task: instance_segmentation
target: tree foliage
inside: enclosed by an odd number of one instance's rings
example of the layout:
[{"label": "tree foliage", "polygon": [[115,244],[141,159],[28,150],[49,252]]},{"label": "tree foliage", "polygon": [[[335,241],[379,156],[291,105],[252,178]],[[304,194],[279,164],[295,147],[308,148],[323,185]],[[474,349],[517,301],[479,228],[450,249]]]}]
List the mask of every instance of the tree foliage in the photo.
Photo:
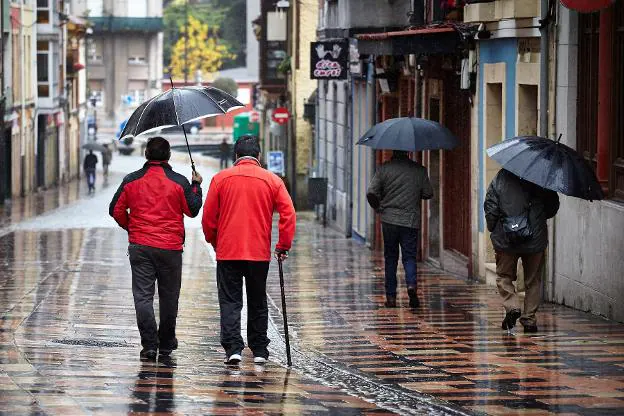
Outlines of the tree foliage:
[{"label": "tree foliage", "polygon": [[246,33],[246,0],[188,0],[188,9],[186,5],[186,0],[170,0],[166,2],[163,17],[165,29],[164,56],[164,64],[167,69],[171,64],[173,48],[182,36],[180,29],[186,25],[186,11],[188,10],[188,15],[208,25],[215,32],[218,39],[218,43],[226,46],[233,56],[223,58],[223,68],[230,68],[245,65]]},{"label": "tree foliage", "polygon": [[[165,8],[163,13],[164,33],[165,38],[163,55],[165,67],[170,67],[173,48],[182,36],[181,30],[186,24],[186,15],[187,7],[184,0],[172,0]],[[203,23],[207,24],[212,28],[220,28],[224,21],[227,9],[215,6],[211,3],[199,3],[189,0],[188,11],[189,19],[192,17]]]},{"label": "tree foliage", "polygon": [[[220,69],[225,59],[231,59],[236,58],[234,54],[230,52],[227,46],[222,44],[218,40],[218,30],[201,21],[193,16],[189,16],[189,26],[183,25],[179,28],[181,36],[173,47],[171,59],[171,75],[176,78],[184,78],[185,70],[188,64],[188,78],[192,80],[198,68],[205,75],[215,72]],[[185,44],[185,34],[188,29],[188,48]]]},{"label": "tree foliage", "polygon": [[226,92],[236,98],[238,91],[238,85],[235,80],[227,77],[221,77],[213,80],[212,86],[220,89]]}]

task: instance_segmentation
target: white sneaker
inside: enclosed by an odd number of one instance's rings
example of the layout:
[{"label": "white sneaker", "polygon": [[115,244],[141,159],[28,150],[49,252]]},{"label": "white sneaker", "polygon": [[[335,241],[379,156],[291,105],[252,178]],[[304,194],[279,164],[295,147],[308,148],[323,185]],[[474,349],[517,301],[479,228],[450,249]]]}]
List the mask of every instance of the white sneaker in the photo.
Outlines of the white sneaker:
[{"label": "white sneaker", "polygon": [[254,363],[257,364],[261,365],[266,364],[267,360],[267,358],[258,356],[259,357],[254,357]]},{"label": "white sneaker", "polygon": [[226,364],[231,365],[235,365],[239,364],[242,359],[241,354],[236,353],[231,355],[223,362]]}]

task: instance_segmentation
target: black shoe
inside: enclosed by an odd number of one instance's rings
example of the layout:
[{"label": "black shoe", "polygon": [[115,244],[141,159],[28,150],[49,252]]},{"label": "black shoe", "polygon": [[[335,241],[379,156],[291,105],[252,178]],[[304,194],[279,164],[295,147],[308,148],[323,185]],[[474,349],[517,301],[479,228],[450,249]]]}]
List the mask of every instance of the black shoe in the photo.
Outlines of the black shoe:
[{"label": "black shoe", "polygon": [[387,296],[386,298],[385,307],[390,308],[396,308],[397,304],[396,303],[396,296]]},{"label": "black shoe", "polygon": [[516,326],[516,322],[520,317],[522,312],[518,309],[513,309],[508,312],[505,317],[502,323],[502,329],[505,330],[509,330]]},{"label": "black shoe", "polygon": [[538,328],[537,325],[525,325],[524,328],[524,333],[536,333],[538,332]]},{"label": "black shoe", "polygon": [[161,356],[165,356],[167,357],[171,355],[172,351],[171,349],[159,349],[159,355]]},{"label": "black shoe", "polygon": [[140,358],[143,359],[153,361],[155,361],[157,356],[157,351],[152,349],[147,349],[149,350],[143,349],[140,353]]},{"label": "black shoe", "polygon": [[420,303],[417,296],[417,291],[416,287],[409,287],[408,289],[409,303],[410,308],[418,308],[420,305]]}]

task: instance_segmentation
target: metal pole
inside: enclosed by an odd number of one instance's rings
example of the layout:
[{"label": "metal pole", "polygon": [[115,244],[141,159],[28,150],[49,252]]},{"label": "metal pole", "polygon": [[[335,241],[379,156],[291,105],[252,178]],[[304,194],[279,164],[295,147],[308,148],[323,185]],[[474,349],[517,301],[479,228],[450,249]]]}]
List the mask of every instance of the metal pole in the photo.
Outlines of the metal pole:
[{"label": "metal pole", "polygon": [[188,51],[189,29],[189,1],[187,0],[185,2],[185,34],[184,57],[185,64],[184,73],[184,78],[185,86],[188,82],[188,75],[189,71],[188,66]]}]

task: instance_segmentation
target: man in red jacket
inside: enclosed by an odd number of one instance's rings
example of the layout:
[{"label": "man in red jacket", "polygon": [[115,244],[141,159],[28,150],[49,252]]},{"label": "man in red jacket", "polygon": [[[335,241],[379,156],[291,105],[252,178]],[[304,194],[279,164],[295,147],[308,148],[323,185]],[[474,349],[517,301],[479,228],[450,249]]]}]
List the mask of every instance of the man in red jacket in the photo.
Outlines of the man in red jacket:
[{"label": "man in red jacket", "polygon": [[[161,356],[169,356],[178,346],[175,331],[181,282],[182,256],[185,234],[183,216],[197,217],[202,205],[201,175],[193,171],[192,184],[183,176],[173,171],[168,162],[171,155],[169,142],[161,137],[153,137],[147,144],[145,155],[148,161],[143,168],[126,176],[115,195],[109,207],[109,213],[129,235],[129,255],[132,271],[132,285],[137,321],[143,348],[140,357],[152,360],[156,358],[158,348]],[[160,328],[157,329],[153,306],[156,281],[158,285],[160,309]]]},{"label": "man in red jacket", "polygon": [[240,317],[243,302],[242,295],[243,277],[245,278],[248,306],[247,339],[256,364],[263,364],[267,361],[269,340],[267,336],[268,314],[266,283],[271,257],[271,237],[273,213],[277,210],[279,214],[279,240],[275,249],[275,256],[280,260],[286,259],[294,237],[296,220],[294,207],[282,180],[277,176],[261,167],[259,160],[260,148],[258,140],[255,136],[242,136],[236,143],[234,149],[237,160],[233,167],[222,171],[212,179],[204,209],[202,223],[206,241],[215,248],[217,259],[217,280],[221,320],[221,343],[226,353],[226,364],[239,364],[244,346],[241,330]]}]

